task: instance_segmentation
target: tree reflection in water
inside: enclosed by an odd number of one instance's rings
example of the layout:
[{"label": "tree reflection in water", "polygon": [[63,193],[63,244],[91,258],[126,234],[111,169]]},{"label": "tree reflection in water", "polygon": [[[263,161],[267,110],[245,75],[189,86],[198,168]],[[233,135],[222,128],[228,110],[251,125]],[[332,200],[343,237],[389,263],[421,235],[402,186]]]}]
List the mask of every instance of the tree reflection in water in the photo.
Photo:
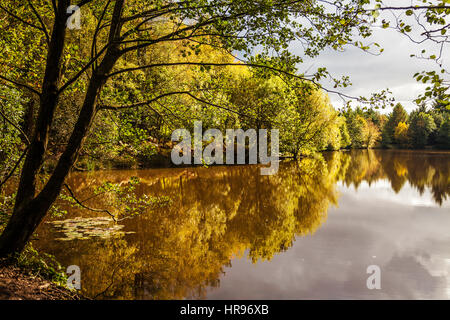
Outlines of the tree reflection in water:
[{"label": "tree reflection in water", "polygon": [[[283,163],[277,175],[261,177],[258,166],[225,166],[206,168],[167,169],[126,171],[105,171],[88,174],[76,173],[69,178],[70,184],[81,198],[88,198],[94,187],[108,180],[115,183],[128,180],[132,176],[138,176],[142,182],[137,191],[142,194],[169,196],[173,201],[170,206],[154,210],[138,217],[123,221],[125,231],[134,233],[105,240],[100,239],[56,241],[55,230],[48,224],[43,224],[38,231],[40,240],[35,243],[37,247],[56,256],[63,265],[79,265],[82,271],[82,290],[87,296],[100,298],[161,299],[204,298],[207,287],[217,287],[225,267],[230,266],[233,258],[247,256],[254,263],[263,260],[269,260],[275,255],[288,249],[298,237],[312,234],[325,222],[329,206],[338,204],[338,182],[357,187],[364,181],[370,185],[376,181],[386,179],[390,181],[393,191],[398,193],[407,182],[421,193],[429,187],[436,203],[441,204],[450,193],[450,169],[449,154],[421,154],[405,151],[359,151],[326,153],[314,159]],[[90,216],[94,213],[71,208],[68,217]],[[101,207],[108,197],[103,196],[91,199],[86,204]]]}]

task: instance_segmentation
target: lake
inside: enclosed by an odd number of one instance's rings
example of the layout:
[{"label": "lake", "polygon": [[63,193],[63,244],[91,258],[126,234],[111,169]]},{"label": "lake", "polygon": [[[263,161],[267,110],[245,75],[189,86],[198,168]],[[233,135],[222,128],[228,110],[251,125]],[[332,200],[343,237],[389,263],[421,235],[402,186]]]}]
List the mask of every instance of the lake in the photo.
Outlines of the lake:
[{"label": "lake", "polygon": [[[170,197],[170,201],[137,216],[114,223],[106,214],[60,204],[58,208],[68,210],[66,215],[49,217],[39,228],[33,244],[38,249],[54,255],[64,266],[77,265],[81,268],[82,294],[99,299],[403,299],[450,299],[450,153],[433,151],[362,150],[342,152],[328,152],[315,158],[306,158],[298,162],[282,162],[276,176],[261,176],[258,166],[225,166],[165,169],[100,171],[85,173],[72,173],[67,181],[74,193],[89,207],[118,209],[113,195],[106,193],[94,195],[93,189],[105,182],[125,184],[134,175],[141,181],[135,192],[136,196]],[[379,266],[381,289],[367,289],[368,266]]]}]

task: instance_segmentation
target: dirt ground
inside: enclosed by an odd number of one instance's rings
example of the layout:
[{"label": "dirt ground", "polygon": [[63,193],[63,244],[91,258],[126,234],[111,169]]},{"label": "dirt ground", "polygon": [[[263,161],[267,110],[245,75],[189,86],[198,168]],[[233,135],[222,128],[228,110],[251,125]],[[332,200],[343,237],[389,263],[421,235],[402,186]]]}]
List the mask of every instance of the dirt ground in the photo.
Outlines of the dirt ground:
[{"label": "dirt ground", "polygon": [[14,266],[8,265],[0,265],[0,300],[80,300],[80,297],[76,294],[67,289],[58,286],[53,283],[38,276],[35,276],[28,274],[24,271]]}]

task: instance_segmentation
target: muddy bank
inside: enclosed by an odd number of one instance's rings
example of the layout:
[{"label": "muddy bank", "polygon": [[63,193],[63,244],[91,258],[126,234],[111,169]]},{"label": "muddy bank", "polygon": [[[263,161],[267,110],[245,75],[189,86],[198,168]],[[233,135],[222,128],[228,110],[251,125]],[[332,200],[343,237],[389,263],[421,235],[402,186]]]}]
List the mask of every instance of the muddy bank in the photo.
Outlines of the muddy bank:
[{"label": "muddy bank", "polygon": [[81,300],[82,298],[78,294],[42,278],[42,277],[33,275],[18,267],[0,262],[0,300]]}]

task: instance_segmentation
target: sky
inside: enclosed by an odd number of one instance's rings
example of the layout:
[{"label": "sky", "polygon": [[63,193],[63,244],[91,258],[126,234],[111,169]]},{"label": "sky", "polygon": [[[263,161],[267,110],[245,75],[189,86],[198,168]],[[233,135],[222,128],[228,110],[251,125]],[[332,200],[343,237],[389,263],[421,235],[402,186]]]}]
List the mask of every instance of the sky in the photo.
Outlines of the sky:
[{"label": "sky", "polygon": [[[344,52],[337,52],[331,49],[327,49],[317,58],[306,60],[300,68],[301,73],[310,68],[311,72],[319,67],[326,67],[335,78],[348,74],[353,85],[339,91],[354,96],[370,96],[370,94],[388,88],[392,91],[396,101],[401,103],[409,111],[413,110],[416,106],[413,101],[421,93],[427,85],[419,83],[412,76],[417,72],[437,68],[435,63],[410,57],[414,53],[419,54],[423,48],[430,52],[436,52],[436,46],[429,42],[421,45],[415,44],[405,36],[392,29],[383,29],[375,26],[372,38],[363,40],[366,42],[378,42],[385,50],[380,56],[374,56],[353,47],[347,47]],[[330,94],[330,98],[334,106],[338,108],[343,106],[343,101],[338,95]],[[377,21],[384,19],[392,20],[392,14],[388,12],[382,12]],[[409,5],[411,1],[398,0],[390,2],[396,6]],[[291,47],[294,53],[302,55],[302,50],[300,44],[295,44]],[[329,82],[322,82],[323,86],[333,89]],[[448,62],[443,54],[444,65]],[[385,108],[384,113],[392,111]]]}]

